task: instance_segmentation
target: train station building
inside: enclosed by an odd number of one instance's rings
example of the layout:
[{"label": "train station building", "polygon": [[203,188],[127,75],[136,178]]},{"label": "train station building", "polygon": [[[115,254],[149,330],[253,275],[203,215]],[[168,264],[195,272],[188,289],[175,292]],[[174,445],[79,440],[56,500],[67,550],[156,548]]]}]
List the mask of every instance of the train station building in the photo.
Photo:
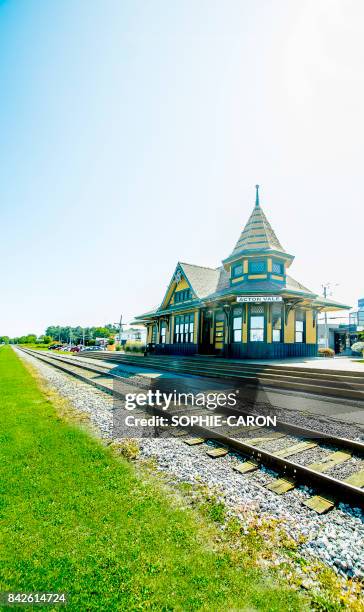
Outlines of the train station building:
[{"label": "train station building", "polygon": [[147,327],[147,342],[157,354],[191,355],[196,354],[214,355],[233,358],[278,358],[316,356],[318,343],[317,324],[318,312],[346,310],[349,306],[319,296],[291,277],[288,272],[294,257],[283,248],[260,205],[259,196],[259,186],[256,186],[256,199],[254,208],[231,254],[223,260],[219,268],[211,268],[179,262],[158,308],[136,317],[136,320]]}]

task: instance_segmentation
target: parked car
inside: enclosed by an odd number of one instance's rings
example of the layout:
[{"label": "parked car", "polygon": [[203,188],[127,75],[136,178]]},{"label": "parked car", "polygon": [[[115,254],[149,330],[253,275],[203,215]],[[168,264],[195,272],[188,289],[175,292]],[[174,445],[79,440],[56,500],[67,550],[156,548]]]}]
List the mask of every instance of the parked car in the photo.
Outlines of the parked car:
[{"label": "parked car", "polygon": [[74,346],[70,348],[70,352],[80,352],[80,347],[76,346]]},{"label": "parked car", "polygon": [[52,345],[48,347],[48,350],[58,350],[63,347],[62,346],[61,344],[54,344],[56,345]]}]

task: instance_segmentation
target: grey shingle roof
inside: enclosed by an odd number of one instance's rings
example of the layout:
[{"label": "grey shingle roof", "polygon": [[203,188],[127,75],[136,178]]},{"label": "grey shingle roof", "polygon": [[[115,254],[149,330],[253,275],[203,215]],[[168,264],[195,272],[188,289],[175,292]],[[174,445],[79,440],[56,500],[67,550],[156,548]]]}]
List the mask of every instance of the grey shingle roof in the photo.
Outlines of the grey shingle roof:
[{"label": "grey shingle roof", "polygon": [[197,297],[201,299],[216,291],[220,275],[220,268],[214,269],[180,262],[180,266],[191,285]]},{"label": "grey shingle roof", "polygon": [[286,278],[286,284],[285,288],[289,290],[290,289],[296,291],[301,291],[305,293],[310,293],[314,295],[316,295],[316,294],[291,277],[291,276],[287,275]]}]

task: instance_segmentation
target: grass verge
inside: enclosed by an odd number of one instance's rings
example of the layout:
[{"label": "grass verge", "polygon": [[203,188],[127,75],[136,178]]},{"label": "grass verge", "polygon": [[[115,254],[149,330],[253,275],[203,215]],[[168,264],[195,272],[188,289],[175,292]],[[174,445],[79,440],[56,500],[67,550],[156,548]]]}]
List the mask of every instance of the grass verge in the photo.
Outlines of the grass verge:
[{"label": "grass verge", "polygon": [[274,573],[252,566],[248,557],[219,545],[217,528],[195,511],[179,507],[161,486],[137,475],[132,465],[122,458],[117,458],[93,436],[63,419],[9,346],[0,348],[1,445],[0,475],[2,486],[1,510],[2,514],[0,573],[0,590],[5,591],[31,591],[68,592],[70,601],[67,610],[93,610],[110,612],[114,610],[223,610],[302,611],[308,609],[308,600],[294,588],[283,583]]}]

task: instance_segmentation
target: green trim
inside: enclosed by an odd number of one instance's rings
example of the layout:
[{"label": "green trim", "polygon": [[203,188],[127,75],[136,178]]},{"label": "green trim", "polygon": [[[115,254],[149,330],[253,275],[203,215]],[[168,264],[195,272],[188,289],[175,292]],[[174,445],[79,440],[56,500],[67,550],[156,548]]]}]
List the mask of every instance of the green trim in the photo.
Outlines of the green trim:
[{"label": "green trim", "polygon": [[278,250],[269,248],[263,249],[244,249],[233,254],[221,261],[223,264],[232,262],[237,259],[239,259],[243,256],[253,255],[257,255],[257,253],[264,255],[276,255],[286,260],[292,261],[294,260],[294,256]]}]

